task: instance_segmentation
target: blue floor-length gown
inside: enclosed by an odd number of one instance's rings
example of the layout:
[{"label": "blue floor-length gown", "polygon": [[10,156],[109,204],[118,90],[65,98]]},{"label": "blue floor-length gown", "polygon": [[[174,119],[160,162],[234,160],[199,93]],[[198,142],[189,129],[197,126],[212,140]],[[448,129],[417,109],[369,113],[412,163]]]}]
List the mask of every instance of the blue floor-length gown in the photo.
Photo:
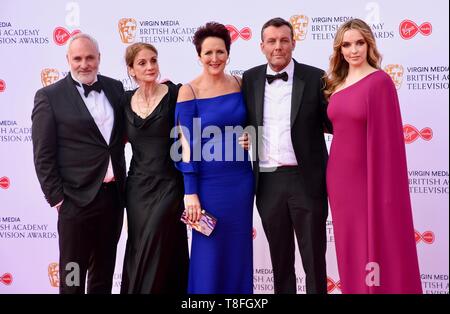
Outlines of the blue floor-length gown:
[{"label": "blue floor-length gown", "polygon": [[[189,163],[177,162],[177,168],[183,172],[185,184],[185,194],[198,194],[202,208],[216,217],[218,221],[214,232],[208,237],[196,231],[192,231],[192,239],[188,289],[188,293],[213,294],[249,294],[253,292],[252,222],[253,199],[254,195],[253,175],[248,155],[237,143],[237,139],[242,133],[242,129],[246,123],[246,109],[241,92],[237,92],[214,97],[197,99],[176,103],[176,122],[183,127],[183,133],[188,139],[191,149],[191,158]],[[203,135],[200,142],[200,131]]]}]

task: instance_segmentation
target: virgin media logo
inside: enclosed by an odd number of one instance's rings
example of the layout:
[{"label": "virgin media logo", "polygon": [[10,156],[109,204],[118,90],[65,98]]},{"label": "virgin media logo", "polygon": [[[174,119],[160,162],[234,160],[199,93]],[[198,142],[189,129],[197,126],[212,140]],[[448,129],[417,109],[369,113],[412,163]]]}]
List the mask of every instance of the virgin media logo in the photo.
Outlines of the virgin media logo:
[{"label": "virgin media logo", "polygon": [[330,293],[335,290],[337,290],[341,291],[341,284],[339,280],[338,281],[334,281],[332,278],[328,277],[327,278],[327,292]]},{"label": "virgin media logo", "polygon": [[4,80],[0,79],[0,92],[3,92],[6,88],[6,84]]},{"label": "virgin media logo", "polygon": [[252,230],[252,236],[253,240],[256,239],[257,233],[256,228],[253,227]]},{"label": "virgin media logo", "polygon": [[0,180],[0,188],[4,189],[8,189],[10,185],[10,181],[8,177],[1,177]]},{"label": "virgin media logo", "polygon": [[430,141],[431,140],[433,136],[433,132],[431,128],[427,127],[424,128],[419,131],[416,127],[415,127],[411,125],[407,124],[403,126],[404,139],[406,144],[409,144],[417,140],[419,137],[426,141]]},{"label": "virgin media logo", "polygon": [[238,30],[235,26],[231,25],[226,25],[226,27],[228,30],[230,34],[231,40],[231,42],[234,42],[240,37],[245,40],[247,40],[251,39],[252,35],[251,29],[249,27],[245,27],[240,30]]},{"label": "virgin media logo", "polygon": [[5,285],[11,285],[13,280],[13,278],[11,274],[10,273],[7,273],[3,274],[0,278],[0,282],[4,284]]},{"label": "virgin media logo", "polygon": [[432,32],[432,27],[431,23],[427,22],[422,23],[419,27],[415,22],[414,22],[410,20],[406,19],[408,20],[405,20],[400,23],[399,30],[400,34],[403,39],[408,40],[412,38],[419,32],[423,35],[425,36],[429,36]]},{"label": "virgin media logo", "polygon": [[81,32],[80,30],[75,30],[71,33],[66,29],[63,27],[56,27],[54,31],[53,32],[53,39],[56,44],[60,46],[64,45],[71,37]]},{"label": "virgin media logo", "polygon": [[426,244],[430,244],[434,243],[435,239],[435,234],[431,231],[426,231],[422,233],[418,232],[420,231],[415,230],[415,239],[416,243],[420,243],[422,241]]}]

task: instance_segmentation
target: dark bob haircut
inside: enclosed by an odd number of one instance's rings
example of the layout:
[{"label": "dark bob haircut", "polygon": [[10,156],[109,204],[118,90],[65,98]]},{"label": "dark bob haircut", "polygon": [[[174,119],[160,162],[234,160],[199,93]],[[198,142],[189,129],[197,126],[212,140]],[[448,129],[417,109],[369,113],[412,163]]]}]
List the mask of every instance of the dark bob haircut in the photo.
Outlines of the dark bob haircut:
[{"label": "dark bob haircut", "polygon": [[204,25],[198,28],[194,35],[193,42],[199,57],[201,53],[201,47],[205,39],[209,37],[216,37],[221,39],[224,41],[227,53],[230,54],[231,38],[228,30],[223,24],[215,22],[209,22]]}]

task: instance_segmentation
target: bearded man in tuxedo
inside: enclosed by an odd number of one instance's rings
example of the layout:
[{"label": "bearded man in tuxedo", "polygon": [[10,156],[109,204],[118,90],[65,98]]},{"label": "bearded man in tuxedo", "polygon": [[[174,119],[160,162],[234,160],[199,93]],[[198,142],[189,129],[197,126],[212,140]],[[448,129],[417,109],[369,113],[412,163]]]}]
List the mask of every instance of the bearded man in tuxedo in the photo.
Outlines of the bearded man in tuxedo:
[{"label": "bearded man in tuxedo", "polygon": [[67,294],[84,293],[87,273],[87,293],[111,293],[117,246],[123,222],[125,167],[123,124],[122,114],[119,108],[119,103],[124,90],[121,82],[98,74],[100,55],[97,41],[87,34],[81,33],[71,38],[68,44],[67,57],[71,72],[65,78],[36,92],[32,114],[32,134],[35,169],[43,192],[50,206],[56,207],[58,214],[60,293]]}]

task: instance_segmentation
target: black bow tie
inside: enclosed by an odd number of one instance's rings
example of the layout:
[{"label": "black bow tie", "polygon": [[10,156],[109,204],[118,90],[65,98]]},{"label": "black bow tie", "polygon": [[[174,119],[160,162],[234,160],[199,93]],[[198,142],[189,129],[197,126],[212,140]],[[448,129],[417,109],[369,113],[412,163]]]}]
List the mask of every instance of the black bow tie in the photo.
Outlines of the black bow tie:
[{"label": "black bow tie", "polygon": [[288,79],[288,74],[285,72],[281,72],[283,73],[279,73],[275,75],[273,75],[267,74],[266,77],[268,83],[270,84],[274,81],[278,79],[282,79],[283,81],[287,81]]},{"label": "black bow tie", "polygon": [[90,85],[82,84],[84,91],[85,98],[86,97],[88,97],[88,95],[91,91],[95,91],[99,93],[101,92],[102,88],[101,83],[98,81],[97,80],[94,84]]},{"label": "black bow tie", "polygon": [[[87,97],[91,91],[95,91],[99,93],[102,91],[102,86],[100,82],[100,81],[97,80],[94,84],[91,85],[83,84],[82,85],[84,92],[84,96]],[[80,84],[76,81],[74,80],[75,85],[80,86]]]}]

